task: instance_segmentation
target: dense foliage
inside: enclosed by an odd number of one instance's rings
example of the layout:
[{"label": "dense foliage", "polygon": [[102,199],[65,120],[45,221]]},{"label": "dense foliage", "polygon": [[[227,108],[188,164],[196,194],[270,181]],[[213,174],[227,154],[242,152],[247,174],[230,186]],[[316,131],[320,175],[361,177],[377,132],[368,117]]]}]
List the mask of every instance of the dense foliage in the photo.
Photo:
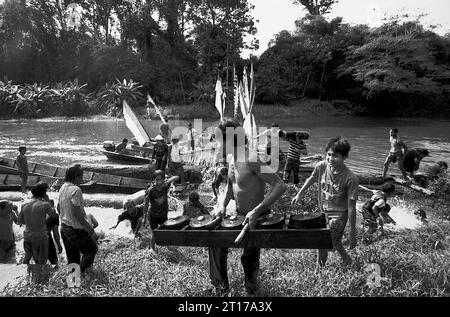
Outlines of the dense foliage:
[{"label": "dense foliage", "polygon": [[371,29],[365,25],[352,26],[342,22],[342,18],[328,19],[323,15],[332,10],[335,0],[292,0],[305,8],[308,13],[297,21],[295,32],[282,31],[274,37],[269,47],[261,56],[243,60],[240,56],[243,49],[257,48],[255,21],[251,14],[253,7],[247,0],[112,0],[104,1],[82,0],[73,1],[61,0],[5,0],[0,6],[0,77],[3,83],[27,88],[28,93],[6,98],[5,91],[0,94],[0,107],[10,114],[35,116],[53,112],[54,103],[47,100],[55,87],[67,87],[71,82],[84,89],[78,101],[71,100],[70,113],[86,113],[86,109],[96,108],[100,112],[116,113],[117,106],[126,95],[117,85],[121,84],[136,105],[143,102],[147,91],[160,104],[213,104],[216,76],[221,75],[230,104],[233,96],[232,77],[233,64],[239,75],[245,63],[254,62],[257,87],[256,104],[288,103],[305,97],[333,102],[336,107],[356,113],[382,115],[445,115],[450,113],[450,37],[438,35],[422,26],[419,19],[392,18],[379,28]]}]

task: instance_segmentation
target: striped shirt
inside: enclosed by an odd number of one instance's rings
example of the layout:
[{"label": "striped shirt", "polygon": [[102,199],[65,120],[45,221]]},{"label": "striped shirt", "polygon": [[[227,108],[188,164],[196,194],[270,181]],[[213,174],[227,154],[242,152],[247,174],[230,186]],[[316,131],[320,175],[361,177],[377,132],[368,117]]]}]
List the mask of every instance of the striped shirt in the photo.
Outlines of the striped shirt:
[{"label": "striped shirt", "polygon": [[[300,160],[300,154],[307,155],[307,149],[305,143],[301,140],[298,143],[296,140],[296,132],[289,132],[284,134],[284,136],[289,143],[287,158],[290,159],[296,160]],[[307,139],[309,138],[309,134],[306,132],[301,132],[300,135],[300,139]]]},{"label": "striped shirt", "polygon": [[291,140],[289,140],[289,144],[288,153],[287,155],[288,159],[300,160],[300,156],[301,154],[306,155],[307,153],[307,149],[305,143],[302,141],[298,142]]}]

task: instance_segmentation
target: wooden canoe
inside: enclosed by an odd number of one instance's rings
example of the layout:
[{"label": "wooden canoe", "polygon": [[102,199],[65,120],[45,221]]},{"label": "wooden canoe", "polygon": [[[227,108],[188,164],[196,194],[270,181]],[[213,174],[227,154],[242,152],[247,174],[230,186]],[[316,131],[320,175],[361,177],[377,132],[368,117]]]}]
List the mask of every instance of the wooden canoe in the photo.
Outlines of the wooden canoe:
[{"label": "wooden canoe", "polygon": [[187,226],[180,230],[154,229],[155,244],[169,246],[209,247],[214,246],[218,247],[239,248],[271,248],[294,249],[332,249],[332,244],[330,231],[329,227],[317,229],[288,229],[288,220],[282,229],[259,229],[249,230],[239,244],[235,244],[235,239],[242,230],[224,230],[220,229],[210,230],[195,230]]},{"label": "wooden canoe", "polygon": [[[86,185],[81,185],[84,191],[92,193],[96,192],[109,193],[123,193],[130,194],[147,188],[149,181],[147,180],[106,174],[89,171],[84,171],[83,175]],[[66,170],[66,168],[38,163],[30,162],[28,164],[29,168],[28,187],[32,186],[39,181],[43,181],[50,185],[54,184],[56,188],[62,185]],[[5,191],[9,191],[20,190],[21,181],[16,169],[18,168],[14,159],[0,158],[0,170],[3,171],[2,177],[0,180],[0,190]]]},{"label": "wooden canoe", "polygon": [[126,163],[144,164],[148,164],[152,163],[150,158],[146,158],[142,156],[112,152],[113,151],[100,150],[108,159],[109,160],[117,162]]}]

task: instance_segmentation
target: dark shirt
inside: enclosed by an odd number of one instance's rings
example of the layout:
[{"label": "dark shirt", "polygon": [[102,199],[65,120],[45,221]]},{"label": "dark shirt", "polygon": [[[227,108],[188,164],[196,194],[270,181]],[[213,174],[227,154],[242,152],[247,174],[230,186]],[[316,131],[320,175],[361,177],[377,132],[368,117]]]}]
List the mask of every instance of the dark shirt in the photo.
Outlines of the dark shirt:
[{"label": "dark shirt", "polygon": [[115,152],[117,152],[118,153],[123,151],[126,150],[127,143],[123,143],[123,142],[119,144],[116,148]]},{"label": "dark shirt", "polygon": [[163,184],[159,191],[154,185],[148,189],[147,188],[146,194],[146,198],[150,203],[150,216],[155,218],[159,218],[164,216],[168,214],[168,192],[170,188],[170,184]]},{"label": "dark shirt", "polygon": [[167,156],[168,152],[168,146],[165,142],[159,143],[161,142],[157,142],[154,146],[153,155],[152,153],[152,158],[154,158],[156,156]]},{"label": "dark shirt", "polygon": [[28,166],[27,159],[25,155],[19,154],[16,159],[17,166],[18,170],[18,172],[24,173],[28,173]]},{"label": "dark shirt", "polygon": [[209,214],[209,213],[205,206],[201,203],[197,201],[195,202],[189,202],[184,205],[183,206],[183,215],[185,215],[191,218],[195,218],[197,217],[205,214]]}]

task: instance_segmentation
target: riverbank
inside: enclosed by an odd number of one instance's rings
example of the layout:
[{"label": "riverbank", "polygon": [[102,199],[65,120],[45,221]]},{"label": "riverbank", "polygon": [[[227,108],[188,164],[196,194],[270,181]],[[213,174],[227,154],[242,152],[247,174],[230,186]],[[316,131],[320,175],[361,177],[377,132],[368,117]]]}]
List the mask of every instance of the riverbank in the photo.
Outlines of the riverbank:
[{"label": "riverbank", "polygon": [[[264,249],[261,254],[260,296],[286,297],[303,296],[450,296],[450,284],[448,277],[450,270],[450,224],[448,219],[450,212],[450,201],[444,198],[425,198],[420,194],[403,188],[391,202],[392,208],[391,214],[398,226],[385,225],[385,234],[370,241],[362,237],[361,230],[361,216],[358,211],[358,246],[349,252],[355,262],[349,267],[344,267],[338,255],[334,253],[329,258],[326,267],[319,269],[316,264],[316,250],[306,250]],[[82,282],[80,289],[70,289],[66,287],[65,274],[61,269],[53,272],[48,286],[37,286],[29,283],[28,278],[24,277],[15,286],[5,288],[0,294],[2,296],[210,296],[207,290],[211,287],[208,275],[208,253],[206,248],[166,247],[157,247],[158,255],[153,255],[148,248],[148,232],[144,232],[144,239],[134,240],[130,238],[107,235],[107,240],[101,243],[93,269]],[[228,262],[231,296],[246,296],[243,287],[243,274],[240,262],[241,249],[231,249]],[[378,263],[381,268],[381,276],[386,278],[379,287],[371,288],[366,284],[368,275],[366,268],[369,263]],[[290,184],[288,191],[277,204],[274,211],[293,211],[289,201],[296,189]],[[415,218],[413,212],[420,208],[426,210],[428,223],[424,223]],[[314,194],[310,193],[303,208],[309,209]],[[361,199],[358,203],[358,208],[368,198],[367,194],[361,193]],[[345,238],[343,243],[348,246]]]},{"label": "riverbank", "polygon": [[[260,120],[272,118],[285,118],[299,113],[303,116],[319,116],[328,115],[335,116],[352,115],[351,110],[341,102],[335,103],[306,98],[292,102],[287,105],[278,104],[270,105],[255,104],[253,108],[253,114]],[[214,104],[201,104],[197,103],[188,105],[173,105],[161,106],[161,111],[164,117],[172,120],[185,120],[198,118],[214,120],[218,120],[219,114]],[[28,118],[44,122],[48,120],[57,121],[86,120],[102,121],[107,120],[122,120],[121,116],[117,117],[112,115],[91,113],[75,117],[53,116]],[[148,115],[146,106],[133,109],[143,118],[154,120],[161,120],[153,107],[150,108],[150,115]],[[0,120],[22,120],[25,118],[3,112],[0,116]],[[225,107],[225,116],[233,117],[234,113],[233,105],[230,104]],[[240,108],[237,115],[241,116]]]}]

